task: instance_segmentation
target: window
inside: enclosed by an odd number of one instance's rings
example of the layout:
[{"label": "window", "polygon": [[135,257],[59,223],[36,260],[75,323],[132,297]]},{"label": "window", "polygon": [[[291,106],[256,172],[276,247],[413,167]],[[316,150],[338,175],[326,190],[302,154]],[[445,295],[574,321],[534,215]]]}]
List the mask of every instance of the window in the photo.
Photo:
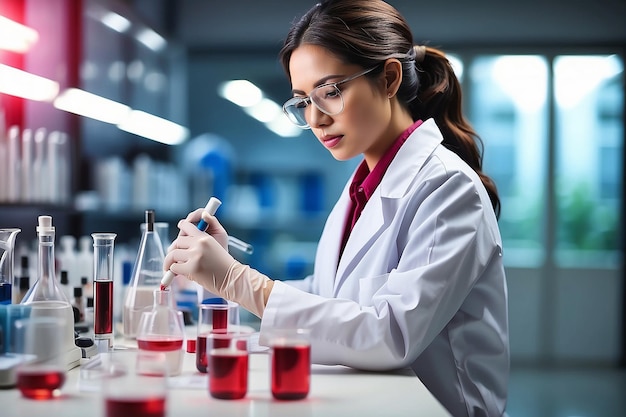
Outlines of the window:
[{"label": "window", "polygon": [[[616,267],[618,260],[620,207],[622,198],[623,105],[624,101],[623,60],[615,55],[558,56],[553,59],[539,55],[484,55],[475,57],[469,66],[467,77],[469,118],[484,142],[484,171],[496,181],[502,202],[500,225],[506,253],[505,262],[510,266],[536,267],[545,263],[548,255],[560,266],[597,266]],[[547,225],[547,218],[555,220],[553,225]],[[546,247],[550,242],[554,242],[554,248]]]}]

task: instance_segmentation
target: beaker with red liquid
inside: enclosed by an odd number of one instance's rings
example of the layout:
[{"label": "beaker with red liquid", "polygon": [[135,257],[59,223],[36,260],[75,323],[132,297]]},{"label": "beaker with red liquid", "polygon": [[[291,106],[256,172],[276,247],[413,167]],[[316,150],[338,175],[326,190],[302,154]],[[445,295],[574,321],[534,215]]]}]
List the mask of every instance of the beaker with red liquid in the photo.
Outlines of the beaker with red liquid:
[{"label": "beaker with red liquid", "polygon": [[104,403],[104,413],[105,417],[131,416],[136,417],[164,417],[166,413],[168,364],[164,353],[144,351],[134,352],[115,352],[111,354],[102,386]]},{"label": "beaker with red liquid", "polygon": [[18,365],[16,372],[17,387],[24,397],[37,400],[46,400],[54,398],[60,394],[60,389],[65,383],[66,368],[64,347],[66,343],[63,339],[65,326],[65,322],[57,317],[45,317],[41,316],[15,320],[16,352],[29,359]]},{"label": "beaker with red liquid", "polygon": [[249,334],[243,333],[214,333],[207,335],[207,353],[209,373],[209,393],[212,397],[220,399],[241,399],[247,394],[248,380],[248,340]]},{"label": "beaker with red liquid", "polygon": [[271,368],[271,390],[274,398],[282,400],[296,400],[306,398],[310,389],[311,350],[309,332],[303,329],[275,329],[270,331],[269,341]]},{"label": "beaker with red liquid", "polygon": [[196,355],[196,367],[199,372],[207,373],[207,359],[206,355],[207,349],[207,336],[212,333],[224,333],[235,326],[239,324],[238,308],[238,304],[229,302],[225,300],[218,299],[219,301],[200,304],[197,328]]}]

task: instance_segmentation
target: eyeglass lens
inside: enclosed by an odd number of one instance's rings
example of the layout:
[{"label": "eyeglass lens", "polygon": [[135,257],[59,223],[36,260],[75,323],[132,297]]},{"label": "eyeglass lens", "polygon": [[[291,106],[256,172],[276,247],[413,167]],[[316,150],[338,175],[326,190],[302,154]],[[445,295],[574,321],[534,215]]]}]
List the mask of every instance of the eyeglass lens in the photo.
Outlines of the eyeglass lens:
[{"label": "eyeglass lens", "polygon": [[[335,84],[323,85],[316,88],[312,91],[309,97],[310,101],[322,112],[329,115],[335,115],[341,113],[344,105],[342,96],[339,89]],[[305,113],[308,107],[307,98],[296,97],[290,100],[286,103],[284,109],[291,121],[295,124],[301,127],[308,127],[308,123],[306,120]]]}]

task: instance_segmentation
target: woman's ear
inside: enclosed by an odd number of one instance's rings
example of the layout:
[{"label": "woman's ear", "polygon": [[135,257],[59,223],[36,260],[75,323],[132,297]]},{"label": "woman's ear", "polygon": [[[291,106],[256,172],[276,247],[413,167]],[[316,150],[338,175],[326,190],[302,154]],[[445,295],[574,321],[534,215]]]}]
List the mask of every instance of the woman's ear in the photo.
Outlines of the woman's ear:
[{"label": "woman's ear", "polygon": [[402,65],[399,60],[393,58],[389,58],[385,63],[384,71],[386,84],[386,94],[389,99],[395,96],[401,84],[402,80]]}]

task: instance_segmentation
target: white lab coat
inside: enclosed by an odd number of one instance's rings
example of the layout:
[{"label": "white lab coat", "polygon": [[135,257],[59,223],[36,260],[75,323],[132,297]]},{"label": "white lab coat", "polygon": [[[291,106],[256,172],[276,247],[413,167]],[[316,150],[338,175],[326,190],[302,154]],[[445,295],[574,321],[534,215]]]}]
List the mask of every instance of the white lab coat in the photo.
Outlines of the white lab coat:
[{"label": "white lab coat", "polygon": [[486,191],[476,173],[456,155],[441,145],[442,137],[434,121],[430,119],[417,128],[400,149],[355,225],[340,260],[339,253],[349,201],[349,181],[328,218],[318,245],[313,275],[301,281],[275,282],[261,322],[261,344],[265,339],[265,332],[273,328],[305,327],[311,330],[313,363],[340,364],[367,370],[386,370],[410,366],[426,386],[454,416],[495,416],[503,414],[506,402],[509,368],[507,291],[502,260],[502,245],[496,218]]}]

